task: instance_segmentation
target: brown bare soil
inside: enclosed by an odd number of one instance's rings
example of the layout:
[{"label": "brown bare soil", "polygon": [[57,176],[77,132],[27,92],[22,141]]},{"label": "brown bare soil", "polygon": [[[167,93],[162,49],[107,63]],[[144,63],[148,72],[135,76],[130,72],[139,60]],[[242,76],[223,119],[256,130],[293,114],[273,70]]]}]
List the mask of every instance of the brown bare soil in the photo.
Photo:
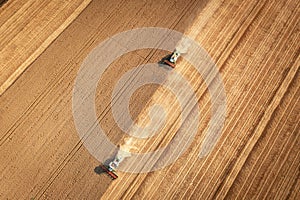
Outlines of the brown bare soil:
[{"label": "brown bare soil", "polygon": [[[113,0],[111,1],[92,1],[87,7],[51,44],[35,55],[33,61],[0,97],[0,199],[159,199],[300,199],[300,147],[299,130],[300,108],[299,101],[300,93],[299,18],[300,20],[299,1],[287,0],[268,1],[216,0],[199,1],[195,0],[164,1]],[[226,118],[222,133],[211,153],[199,160],[198,156],[210,118],[210,97],[206,86],[190,64],[183,61],[174,69],[188,79],[198,99],[202,114],[198,132],[190,147],[176,162],[158,171],[140,174],[128,173],[117,171],[119,178],[113,181],[104,174],[97,174],[94,170],[100,164],[85,148],[76,131],[72,111],[72,93],[75,79],[81,64],[91,50],[101,42],[117,33],[139,27],[163,27],[179,31],[195,39],[206,50],[216,63],[223,80],[226,93],[227,107]],[[128,53],[114,62],[104,74],[97,89],[96,102],[98,120],[110,139],[117,145],[123,142],[124,134],[118,127],[113,118],[110,106],[112,90],[121,76],[137,65],[158,62],[167,52],[155,49],[145,49]],[[170,131],[180,126],[176,120],[181,113],[171,93],[157,84],[138,89],[131,98],[130,110],[133,117],[138,123],[147,117],[147,109],[151,103],[162,103],[171,112],[162,132],[166,137],[157,136],[156,139],[136,144],[142,152],[152,151],[167,144],[175,135],[177,131]],[[15,68],[8,69],[12,73],[26,62],[23,57],[15,60]],[[20,52],[27,58],[31,56],[33,51],[25,48]],[[1,9],[6,8],[6,13],[11,12],[8,1]],[[1,77],[9,77],[1,74],[9,68],[0,67]],[[16,4],[15,11],[23,8]],[[138,71],[132,78],[139,78]],[[5,52],[5,46],[1,46],[1,51]],[[37,43],[35,47],[39,48],[42,43]],[[5,61],[1,56],[1,64]]]}]

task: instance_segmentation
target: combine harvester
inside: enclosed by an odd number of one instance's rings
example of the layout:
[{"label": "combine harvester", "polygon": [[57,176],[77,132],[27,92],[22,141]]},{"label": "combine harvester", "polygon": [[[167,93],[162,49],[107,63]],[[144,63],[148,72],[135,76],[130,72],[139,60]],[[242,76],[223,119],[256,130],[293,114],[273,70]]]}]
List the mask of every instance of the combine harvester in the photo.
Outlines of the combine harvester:
[{"label": "combine harvester", "polygon": [[174,68],[176,67],[176,63],[178,58],[180,57],[181,53],[177,50],[175,49],[172,54],[167,57],[161,61],[165,64],[166,64],[171,67]]},{"label": "combine harvester", "polygon": [[115,167],[114,169],[111,165],[111,162],[109,165],[105,165],[101,164],[100,166],[103,171],[113,180],[117,179],[118,177],[118,176],[115,172]]},{"label": "combine harvester", "polygon": [[173,68],[175,68],[178,60],[182,54],[186,54],[189,50],[191,43],[191,41],[186,38],[182,38],[177,44],[175,50],[169,55],[162,59],[162,63],[167,65]]},{"label": "combine harvester", "polygon": [[118,177],[119,176],[115,173],[116,171],[116,170],[120,164],[124,159],[124,158],[132,156],[131,155],[131,153],[127,152],[124,155],[124,151],[118,151],[117,155],[114,158],[108,165],[102,164],[100,166],[103,171],[113,180],[117,179]]}]

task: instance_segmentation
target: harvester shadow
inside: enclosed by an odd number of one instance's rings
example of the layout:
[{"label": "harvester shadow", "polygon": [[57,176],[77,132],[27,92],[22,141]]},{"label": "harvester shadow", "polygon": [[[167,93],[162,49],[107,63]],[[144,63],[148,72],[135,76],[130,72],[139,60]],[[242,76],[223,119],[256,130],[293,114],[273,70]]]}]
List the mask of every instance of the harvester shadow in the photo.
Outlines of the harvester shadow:
[{"label": "harvester shadow", "polygon": [[171,58],[172,54],[173,53],[171,53],[167,55],[162,58],[161,59],[158,63],[160,67],[162,67],[169,66],[164,63],[164,60],[169,60]]},{"label": "harvester shadow", "polygon": [[[104,171],[103,168],[99,165],[95,167],[94,172],[99,175],[106,173],[105,169]],[[101,164],[107,166],[112,160],[113,162],[113,158],[111,158],[107,159],[104,163]]]}]

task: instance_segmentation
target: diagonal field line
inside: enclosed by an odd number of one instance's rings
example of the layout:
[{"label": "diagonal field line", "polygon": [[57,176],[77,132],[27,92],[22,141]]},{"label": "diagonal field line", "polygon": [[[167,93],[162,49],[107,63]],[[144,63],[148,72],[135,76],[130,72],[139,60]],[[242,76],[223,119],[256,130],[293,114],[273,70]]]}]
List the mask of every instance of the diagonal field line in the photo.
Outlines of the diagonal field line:
[{"label": "diagonal field line", "polygon": [[[253,177],[256,177],[263,164],[264,161],[266,160],[267,156],[262,160],[262,161],[260,165],[259,166],[258,170],[256,170],[256,172]],[[280,134],[278,134],[274,140],[273,144],[271,146],[267,152],[267,155],[271,152],[271,149],[274,145]],[[248,192],[251,186],[253,185],[254,179],[252,179],[252,182],[251,180],[250,185],[247,190],[244,194],[244,197],[242,198],[245,198],[245,196]],[[259,154],[258,158],[262,157],[263,151]],[[279,132],[283,132],[282,131],[284,127],[283,125],[282,127],[281,127]],[[239,193],[238,192],[237,196],[240,196],[241,190],[243,189],[241,189]],[[285,123],[287,122],[288,118],[288,117],[285,119]],[[288,116],[291,114],[293,110],[292,108],[291,111]],[[251,174],[249,174],[246,179],[248,180],[248,179],[250,175]],[[245,183],[244,183],[241,188],[244,188]],[[281,117],[281,121],[284,116],[283,114]],[[277,123],[276,128],[280,125],[278,124]],[[287,108],[284,110],[287,111],[288,105]],[[297,107],[296,106],[296,103],[295,106],[293,108]],[[263,150],[264,150],[267,148],[265,147]],[[254,163],[255,166],[256,163],[258,162]],[[252,169],[254,168],[254,167],[253,165]],[[290,138],[292,135],[291,133]],[[250,170],[252,171],[254,170]],[[294,96],[295,98],[295,95]]]},{"label": "diagonal field line", "polygon": [[[14,130],[16,130],[16,128],[20,126],[20,124],[27,118],[23,118],[23,121],[22,118],[23,117],[24,117],[26,113],[31,113],[30,109],[29,108],[34,107],[45,97],[48,92],[44,93],[43,93],[36,98],[39,100],[34,101],[25,111],[16,121],[6,132],[0,139],[0,146],[4,143],[7,138],[13,134]],[[48,39],[41,44],[41,46],[47,45],[46,44]],[[1,93],[1,87],[0,90],[0,98],[2,94]],[[61,26],[56,30],[58,30],[63,27]],[[66,74],[63,71],[62,75]],[[39,36],[37,36],[38,38],[39,40]],[[2,87],[5,83],[1,86]],[[68,71],[68,70],[69,69],[65,70]],[[56,85],[56,83],[53,84]],[[59,76],[62,77],[64,76]],[[77,8],[76,10],[78,10]],[[18,121],[19,123],[18,125]]]},{"label": "diagonal field line", "polygon": [[[163,97],[163,96],[162,95],[162,97]],[[125,185],[125,184],[124,183],[124,185]]]},{"label": "diagonal field line", "polygon": [[[278,104],[280,103],[275,100],[274,99],[271,105],[267,111],[268,111],[272,109],[277,109],[275,108],[270,107],[273,106],[273,107],[277,104]],[[280,88],[279,89],[277,92],[278,95],[282,95],[280,94],[286,91],[286,90],[286,88],[283,88],[284,86]],[[242,153],[246,151],[247,149],[248,148],[253,148],[250,146],[254,146],[256,142],[252,144],[246,144],[246,150],[244,148],[244,151]],[[288,84],[289,86],[289,83],[288,83],[290,80],[285,79],[283,83],[281,84],[283,85]],[[255,134],[253,137],[255,137],[255,140],[253,141],[257,141],[259,139],[259,135]],[[288,73],[292,74],[295,73],[295,69],[293,69]],[[263,119],[261,120],[267,120],[265,119],[271,116],[269,116],[263,116]],[[241,162],[245,162],[246,158],[243,158],[242,156],[242,161],[238,161]],[[235,178],[237,176],[237,172],[231,172],[234,173]],[[263,123],[268,123],[266,122],[265,122]],[[285,91],[281,91],[284,90],[285,90]],[[262,123],[261,121],[260,124]],[[230,181],[232,181],[231,179]]]},{"label": "diagonal field line", "polygon": [[[175,183],[178,178],[179,177],[180,177],[181,172],[177,175],[177,177],[175,180]],[[218,20],[219,19],[221,15],[220,14],[216,20],[217,22]],[[155,182],[156,185],[157,183],[157,181],[155,181],[152,182],[153,184],[152,183],[152,187],[154,183]],[[166,192],[167,195],[170,191],[171,189],[170,187],[168,192]],[[159,184],[161,184],[161,183],[163,180],[163,178],[161,179]],[[229,2],[227,5],[227,9],[229,6]],[[201,20],[202,22],[201,18],[199,19],[198,17],[198,21],[199,21]],[[225,28],[227,29],[230,27],[228,26]],[[156,187],[155,191],[159,188],[157,187]],[[193,24],[198,24],[198,22],[197,22]],[[198,31],[197,35],[198,35],[200,31]],[[211,35],[208,37],[211,38]],[[180,184],[177,184],[178,187]],[[216,8],[215,10],[212,11],[215,12]],[[212,46],[214,47],[217,45]],[[152,196],[154,193],[153,191]],[[152,197],[151,195],[150,197]],[[197,27],[198,29],[198,26]]]},{"label": "diagonal field line", "polygon": [[[275,198],[276,196],[278,200],[283,199],[284,191],[287,191],[285,190],[281,190],[282,186],[283,187],[285,180],[286,182],[288,178],[289,180],[289,181],[285,187],[285,189],[291,184],[294,184],[291,181],[291,177],[296,177],[295,182],[296,182],[298,178],[299,181],[299,170],[300,166],[299,164],[300,152],[299,150],[289,169],[288,170],[289,173],[290,171],[294,165],[297,165],[296,169],[295,169],[293,174],[291,175],[293,176],[285,176],[285,177],[275,195]],[[292,192],[293,186],[294,185],[291,185],[291,189],[290,190],[288,195],[287,193],[287,198],[285,199],[289,199],[290,192]],[[281,196],[280,198],[280,194],[281,192]],[[294,189],[297,191],[295,188]],[[298,191],[299,193],[299,190]]]},{"label": "diagonal field line", "polygon": [[[279,83],[278,80],[276,84]],[[273,75],[275,74],[274,72]],[[271,83],[270,81],[269,84]],[[244,127],[244,126],[243,125],[243,127]],[[240,143],[239,142],[239,144],[240,144]]]},{"label": "diagonal field line", "polygon": [[[281,148],[287,148],[293,146],[294,146],[297,141],[297,139],[299,136],[299,134],[297,135],[295,140],[294,140],[292,145],[291,146],[287,146],[289,143],[292,137],[294,132],[298,130],[296,129],[299,128],[299,122],[298,122],[291,134],[286,143],[284,147]],[[276,178],[285,163],[288,157],[290,152],[292,151],[292,148],[289,148],[288,152],[282,161],[278,170],[275,176]],[[265,193],[263,198],[265,199],[268,194],[269,191],[271,187],[274,183],[275,179],[273,179],[273,180],[269,186],[266,193],[265,191]],[[280,159],[279,159],[282,154],[282,153],[278,156],[277,161],[275,164],[279,164],[277,163],[281,161]],[[259,197],[261,194],[263,190],[263,188],[262,186],[257,196]],[[271,174],[270,172],[265,180],[269,179]],[[276,165],[273,165],[271,170],[272,172],[275,166]],[[267,185],[266,184],[266,181],[265,181],[263,186]]]},{"label": "diagonal field line", "polygon": [[[198,144],[198,149],[200,147]],[[203,167],[204,166],[204,162],[202,166]],[[234,103],[233,101],[232,105]],[[204,159],[206,160],[208,159]],[[228,73],[229,73],[229,72],[228,71]],[[245,74],[245,73],[244,72],[244,74]],[[207,161],[205,161],[205,162],[206,162]]]},{"label": "diagonal field line", "polygon": [[[49,44],[53,41],[53,37],[55,38],[60,34],[62,33],[64,28],[68,26],[74,19],[76,13],[80,12],[85,7],[87,2],[85,2],[78,6],[70,16],[65,19],[64,23],[63,23],[58,27],[55,30],[51,35],[48,36],[38,48],[34,50],[33,54],[26,59],[18,68],[14,73],[10,75],[6,81],[0,86],[0,96],[10,87],[12,82],[16,80],[28,67],[38,56],[39,52],[43,52]],[[31,48],[34,44],[35,43],[30,43],[33,39],[40,39],[37,33],[37,38],[32,38],[29,40],[29,47],[27,48]],[[16,59],[17,54],[14,54],[10,60],[11,61],[15,59]],[[53,20],[46,22],[46,26],[52,22]],[[63,8],[67,8],[67,4],[66,3]],[[59,15],[61,13],[56,13],[55,17]],[[43,31],[41,29],[39,33]]]},{"label": "diagonal field line", "polygon": [[[280,83],[278,82],[278,80],[276,84]],[[274,72],[273,75],[275,74]],[[294,44],[295,44],[295,43],[294,42]]]},{"label": "diagonal field line", "polygon": [[[229,124],[230,124],[230,123],[229,122]],[[222,145],[221,144],[221,146],[222,146]]]},{"label": "diagonal field line", "polygon": [[[258,170],[256,170],[256,172],[254,176],[254,178],[257,174],[262,165],[262,164],[266,159],[268,157],[265,157],[261,163]],[[240,192],[236,195],[239,196],[242,190],[242,187],[243,189],[245,185],[245,181],[241,187],[241,188]],[[249,187],[247,187],[248,189],[247,191],[249,190],[251,185],[252,185],[254,180],[252,178],[252,180]],[[279,133],[274,140],[274,142],[272,146],[271,147],[272,147],[279,136]],[[259,159],[262,156],[263,152],[262,150],[258,157]],[[287,111],[288,107],[287,105],[286,108],[283,113],[285,113]],[[289,114],[289,116],[292,112],[293,110],[292,108]],[[249,174],[246,179],[247,181],[250,175],[251,174]],[[283,127],[283,125],[280,130],[280,132],[282,131]],[[268,150],[268,154],[271,150],[271,148]],[[257,163],[254,163],[252,168],[253,169],[255,164]],[[278,124],[277,123],[276,128],[280,125]],[[293,97],[295,97],[296,94],[295,93]],[[282,115],[281,118],[282,119],[284,115]],[[286,118],[285,122],[286,122],[288,118]],[[244,194],[245,195],[248,192],[245,192]],[[265,146],[264,151],[266,148]],[[245,197],[246,196],[242,197],[245,198]],[[294,105],[293,109],[294,107],[295,107]],[[257,160],[259,160],[258,158]],[[254,170],[250,170],[252,171]]]},{"label": "diagonal field line", "polygon": [[[176,184],[178,186],[181,184]],[[180,177],[180,174],[177,176]],[[186,163],[185,167],[187,165]],[[177,179],[178,179],[178,178],[177,177]],[[170,190],[169,189],[169,191],[170,191]]]},{"label": "diagonal field line", "polygon": [[[287,178],[290,178],[287,176],[286,175],[282,181],[282,183],[279,187],[275,195],[273,196],[275,197],[279,197],[279,194],[282,190],[283,192],[282,188],[284,184],[287,180]],[[300,152],[299,150],[297,156],[295,156],[295,158],[290,166],[287,170],[287,174],[288,173],[291,171],[294,164],[295,163],[296,163],[298,159],[297,158],[299,154],[300,156]],[[274,182],[272,185],[273,187]],[[270,186],[269,191],[271,188]],[[296,176],[291,176],[294,177]]]}]

